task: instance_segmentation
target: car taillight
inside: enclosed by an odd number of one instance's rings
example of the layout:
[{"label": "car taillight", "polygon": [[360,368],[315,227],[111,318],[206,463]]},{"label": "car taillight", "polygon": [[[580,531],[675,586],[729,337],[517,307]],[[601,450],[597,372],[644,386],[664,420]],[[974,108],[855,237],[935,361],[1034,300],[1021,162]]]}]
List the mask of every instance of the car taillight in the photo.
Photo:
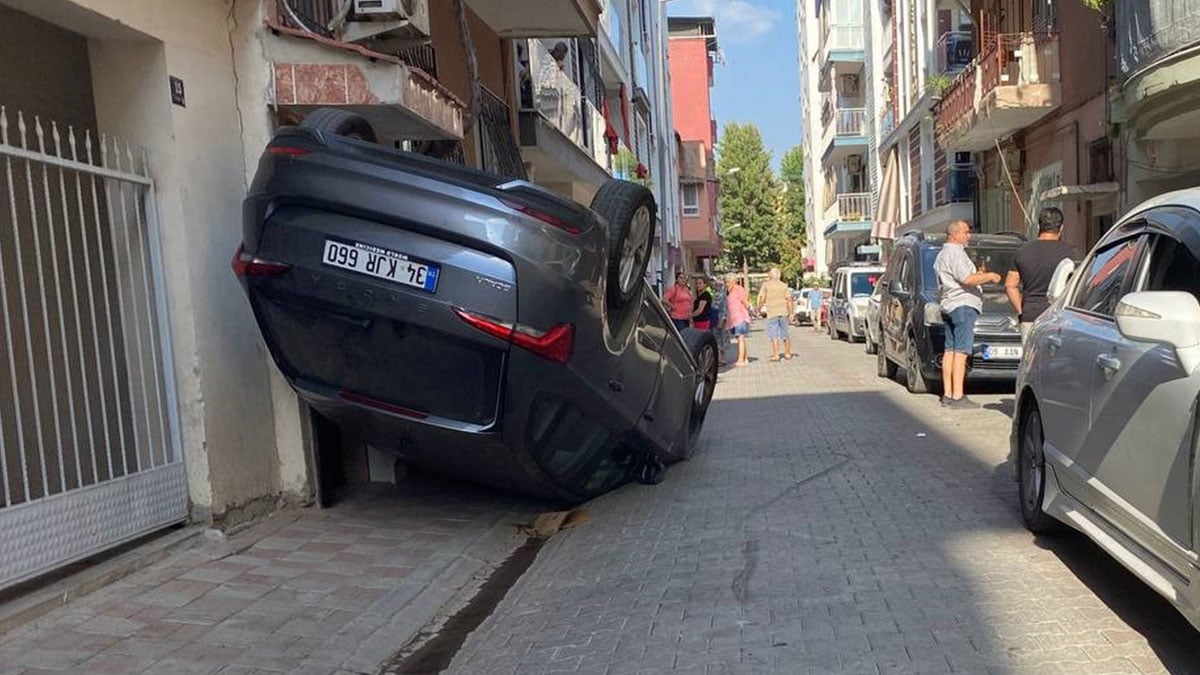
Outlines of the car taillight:
[{"label": "car taillight", "polygon": [[537,219],[545,223],[574,235],[578,234],[583,231],[579,226],[561,219],[557,217],[538,210],[528,205],[505,199],[499,200],[508,207],[512,209]]},{"label": "car taillight", "polygon": [[288,264],[271,261],[259,258],[245,251],[240,245],[231,262],[232,271],[239,277],[266,276],[278,276],[287,272],[292,268]]},{"label": "car taillight", "polygon": [[310,154],[311,151],[303,147],[289,146],[273,146],[268,148],[268,153],[271,155],[282,156],[300,156]]},{"label": "car taillight", "polygon": [[558,363],[565,363],[569,360],[573,345],[573,326],[569,324],[559,324],[544,332],[537,331],[529,327],[498,322],[455,308],[456,315],[467,324],[498,339],[504,340],[546,359]]}]

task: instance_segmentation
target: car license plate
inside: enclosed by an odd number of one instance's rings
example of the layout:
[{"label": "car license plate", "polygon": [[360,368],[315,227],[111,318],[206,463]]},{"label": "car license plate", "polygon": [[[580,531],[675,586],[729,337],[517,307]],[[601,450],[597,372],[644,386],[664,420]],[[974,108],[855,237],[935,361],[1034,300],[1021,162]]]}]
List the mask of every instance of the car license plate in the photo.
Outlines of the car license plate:
[{"label": "car license plate", "polygon": [[1018,345],[983,345],[982,358],[985,360],[1020,360],[1022,357],[1022,347]]},{"label": "car license plate", "polygon": [[353,271],[389,281],[421,289],[431,293],[436,291],[439,274],[439,266],[415,260],[404,254],[375,246],[356,242],[346,242],[327,239],[322,260],[324,264]]}]

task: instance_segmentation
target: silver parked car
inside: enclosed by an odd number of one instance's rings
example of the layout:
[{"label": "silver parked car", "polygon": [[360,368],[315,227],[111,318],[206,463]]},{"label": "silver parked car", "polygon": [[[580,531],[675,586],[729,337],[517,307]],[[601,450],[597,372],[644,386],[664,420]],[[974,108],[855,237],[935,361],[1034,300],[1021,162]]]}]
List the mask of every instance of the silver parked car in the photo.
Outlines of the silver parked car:
[{"label": "silver parked car", "polygon": [[1200,188],[1163,195],[1139,206],[1109,231],[1069,279],[1073,264],[1064,261],[1051,285],[1052,307],[1035,323],[1020,370],[1011,442],[1022,517],[1030,531],[1043,532],[1062,522],[1085,534],[1178,608],[1194,626],[1200,628],[1200,466],[1197,462],[1200,429]]}]

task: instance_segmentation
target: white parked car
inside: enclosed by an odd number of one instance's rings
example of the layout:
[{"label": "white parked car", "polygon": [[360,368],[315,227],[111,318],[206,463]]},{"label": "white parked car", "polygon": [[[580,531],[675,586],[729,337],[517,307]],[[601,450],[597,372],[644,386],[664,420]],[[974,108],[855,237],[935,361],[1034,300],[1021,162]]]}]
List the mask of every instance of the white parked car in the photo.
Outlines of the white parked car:
[{"label": "white parked car", "polygon": [[876,286],[878,279],[884,275],[885,268],[875,263],[853,263],[837,269],[833,274],[832,291],[828,321],[829,335],[834,340],[844,336],[850,343],[865,339],[868,301]]},{"label": "white parked car", "polygon": [[1108,232],[1069,279],[1072,263],[1063,262],[1051,286],[1053,305],[1034,325],[1021,366],[1011,441],[1022,517],[1029,530],[1043,532],[1062,522],[1084,533],[1179,609],[1196,628],[1200,623],[1200,419],[1200,188],[1160,196],[1139,206]]}]

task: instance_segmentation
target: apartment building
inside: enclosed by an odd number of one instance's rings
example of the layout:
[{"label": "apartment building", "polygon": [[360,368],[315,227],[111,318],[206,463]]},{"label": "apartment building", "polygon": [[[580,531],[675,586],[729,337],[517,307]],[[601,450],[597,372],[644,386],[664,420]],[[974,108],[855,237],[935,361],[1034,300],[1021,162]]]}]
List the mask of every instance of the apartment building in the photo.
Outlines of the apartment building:
[{"label": "apartment building", "polygon": [[1119,126],[1119,210],[1124,211],[1151,197],[1171,190],[1200,185],[1200,139],[1197,135],[1200,107],[1195,104],[1200,88],[1200,3],[1187,0],[1124,0],[1112,3],[1113,24],[1118,37],[1116,50],[1117,72],[1109,121]]},{"label": "apartment building", "polygon": [[[679,251],[677,151],[672,130],[663,3],[653,0],[467,0],[468,43],[449,2],[394,0],[359,4],[330,0],[235,0],[223,3],[128,0],[0,0],[0,174],[0,304],[3,311],[0,380],[13,395],[0,400],[0,524],[9,554],[0,559],[0,589],[179,521],[236,523],[274,509],[280,500],[310,501],[317,480],[309,418],[267,355],[228,261],[241,239],[241,203],[262,149],[277,126],[297,122],[317,106],[340,106],[368,117],[382,142],[540,184],[585,202],[625,156],[629,177],[649,181],[659,197],[662,260]],[[463,118],[474,89],[465,52],[468,44],[477,56],[481,115],[470,129]]]},{"label": "apartment building", "polygon": [[1113,151],[1109,136],[1106,89],[1113,70],[1113,34],[1102,14],[1079,3],[1054,0],[977,0],[971,3],[973,59],[951,82],[936,108],[937,140],[947,152],[972,153],[978,182],[974,221],[982,232],[1015,231],[1035,235],[1037,213],[1047,206],[1060,207],[1065,215],[1063,237],[1084,250],[1110,226],[1116,210],[1118,186],[1113,180]]},{"label": "apartment building", "polygon": [[717,143],[718,126],[712,108],[711,97],[718,46],[714,20],[710,17],[670,17],[669,22],[671,84],[676,130],[681,141],[682,153],[680,184],[684,266],[686,271],[710,273],[721,250],[718,213],[719,181],[715,171],[714,153]]},{"label": "apartment building", "polygon": [[801,0],[797,14],[800,37],[800,58],[801,96],[804,115],[803,139],[810,152],[806,153],[805,168],[807,211],[810,234],[808,257],[813,259],[817,274],[825,273],[831,264],[870,256],[875,197],[870,168],[873,161],[871,138],[873,126],[867,111],[872,105],[872,88],[867,81],[866,66],[870,52],[869,37],[869,4],[864,0]]}]

